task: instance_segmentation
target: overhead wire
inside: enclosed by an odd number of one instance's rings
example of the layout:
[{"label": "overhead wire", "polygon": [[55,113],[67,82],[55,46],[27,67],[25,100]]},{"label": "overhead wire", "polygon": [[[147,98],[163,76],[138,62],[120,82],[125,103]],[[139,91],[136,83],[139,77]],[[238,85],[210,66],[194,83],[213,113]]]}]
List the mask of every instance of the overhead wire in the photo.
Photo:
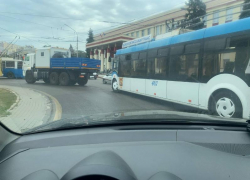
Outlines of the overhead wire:
[{"label": "overhead wire", "polygon": [[31,39],[26,37],[22,35],[20,35],[16,33],[10,31],[1,27],[0,28],[1,29],[8,32],[16,35],[20,37],[22,37],[29,40],[34,41],[46,43],[48,45],[49,45],[46,41],[36,40]]},{"label": "overhead wire", "polygon": [[12,43],[9,43],[7,47],[2,51],[4,52],[1,52],[0,57],[2,57],[2,55],[6,52],[4,51],[8,50],[8,48],[14,41],[17,37],[16,35],[15,38],[10,42]]}]

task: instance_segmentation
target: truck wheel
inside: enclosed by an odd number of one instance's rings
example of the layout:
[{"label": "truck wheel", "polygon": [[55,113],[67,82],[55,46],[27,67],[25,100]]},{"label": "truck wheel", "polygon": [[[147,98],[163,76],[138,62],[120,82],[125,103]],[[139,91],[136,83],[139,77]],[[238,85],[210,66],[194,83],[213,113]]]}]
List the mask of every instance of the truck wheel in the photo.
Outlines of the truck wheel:
[{"label": "truck wheel", "polygon": [[50,75],[49,80],[50,78],[50,84],[54,85],[58,85],[59,83],[59,77],[57,72],[52,72]]},{"label": "truck wheel", "polygon": [[85,86],[83,85],[87,84],[88,80],[88,78],[78,78],[78,84],[81,86]]},{"label": "truck wheel", "polygon": [[60,85],[64,86],[68,86],[70,82],[70,79],[68,73],[64,72],[62,72],[59,77],[59,81]]},{"label": "truck wheel", "polygon": [[232,91],[226,90],[225,91],[221,91],[217,93],[212,97],[210,101],[210,105],[209,110],[210,108],[210,113],[213,114],[223,117],[230,118],[242,118],[242,105],[240,99]]},{"label": "truck wheel", "polygon": [[27,70],[26,72],[25,79],[28,84],[34,84],[36,81],[34,77],[34,75],[32,71],[31,70]]},{"label": "truck wheel", "polygon": [[47,84],[51,83],[50,82],[50,79],[48,78],[44,78],[43,81]]},{"label": "truck wheel", "polygon": [[15,78],[14,74],[12,72],[8,72],[7,75],[8,79],[12,79]]},{"label": "truck wheel", "polygon": [[74,80],[70,80],[69,85],[73,86],[74,85],[76,84],[76,81]]}]

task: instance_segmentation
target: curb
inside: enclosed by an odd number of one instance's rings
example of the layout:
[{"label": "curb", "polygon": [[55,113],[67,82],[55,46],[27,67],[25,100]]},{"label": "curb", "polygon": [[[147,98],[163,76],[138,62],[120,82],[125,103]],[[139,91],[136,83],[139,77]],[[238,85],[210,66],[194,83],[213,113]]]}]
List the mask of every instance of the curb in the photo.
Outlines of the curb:
[{"label": "curb", "polygon": [[1,88],[11,92],[12,93],[17,97],[16,102],[12,104],[10,108],[7,110],[6,111],[8,112],[13,109],[14,109],[15,105],[16,107],[18,103],[19,103],[20,99],[19,95],[15,92],[7,88]]},{"label": "curb", "polygon": [[31,90],[36,91],[41,94],[45,94],[44,95],[49,97],[49,100],[50,98],[53,102],[55,106],[55,111],[54,118],[50,121],[56,121],[61,119],[62,115],[62,109],[61,105],[56,98],[44,92],[37,90],[33,89]]}]

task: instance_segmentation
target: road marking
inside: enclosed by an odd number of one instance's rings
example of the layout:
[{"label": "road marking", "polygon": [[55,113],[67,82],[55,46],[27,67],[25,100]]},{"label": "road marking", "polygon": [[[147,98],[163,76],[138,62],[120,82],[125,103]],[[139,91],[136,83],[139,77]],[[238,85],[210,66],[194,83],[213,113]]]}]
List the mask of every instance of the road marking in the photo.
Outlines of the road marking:
[{"label": "road marking", "polygon": [[58,101],[57,99],[52,96],[49,95],[54,102],[56,107],[55,115],[53,121],[56,121],[61,119],[62,115],[62,109],[61,105]]}]

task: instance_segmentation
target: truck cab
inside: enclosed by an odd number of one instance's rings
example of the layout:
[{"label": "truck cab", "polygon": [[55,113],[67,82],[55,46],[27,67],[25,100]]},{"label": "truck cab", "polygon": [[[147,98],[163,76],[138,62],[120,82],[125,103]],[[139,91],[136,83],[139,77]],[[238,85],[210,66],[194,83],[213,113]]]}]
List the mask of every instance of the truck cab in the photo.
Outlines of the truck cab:
[{"label": "truck cab", "polygon": [[26,55],[24,60],[23,63],[23,76],[27,75],[26,74],[27,69],[28,70],[32,70],[30,69],[34,66],[35,60],[35,53],[31,53]]}]

